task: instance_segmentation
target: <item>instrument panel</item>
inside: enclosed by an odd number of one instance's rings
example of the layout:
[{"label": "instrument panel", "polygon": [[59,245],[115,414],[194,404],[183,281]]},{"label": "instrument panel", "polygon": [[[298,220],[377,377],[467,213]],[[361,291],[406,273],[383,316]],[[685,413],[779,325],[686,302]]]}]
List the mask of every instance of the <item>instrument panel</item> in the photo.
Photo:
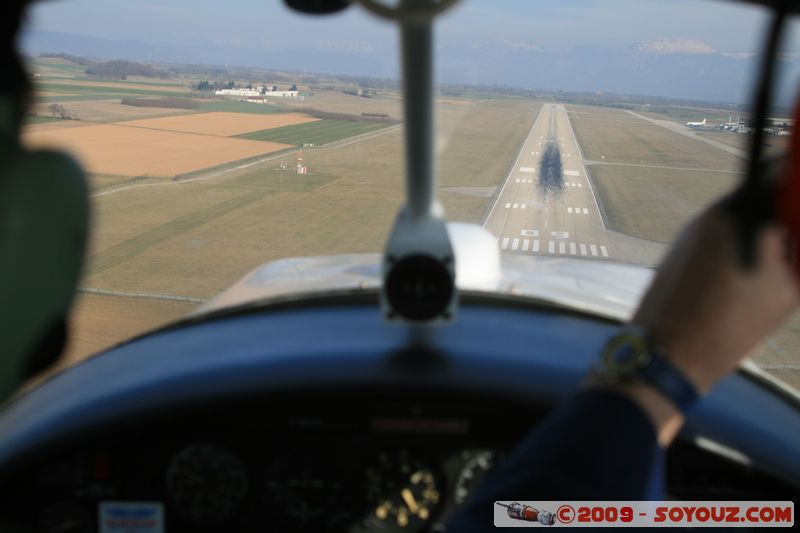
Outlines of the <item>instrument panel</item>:
[{"label": "instrument panel", "polygon": [[[216,405],[192,406],[185,410],[128,420],[44,453],[23,467],[5,486],[16,490],[0,498],[0,515],[24,526],[22,530],[49,533],[104,533],[108,531],[205,532],[440,533],[491,473],[546,413],[545,407],[509,406],[508,402],[462,396],[412,398],[409,394],[383,402],[379,394],[364,393],[361,399],[311,396],[247,400]],[[785,492],[774,479],[689,444],[676,444],[669,450],[667,471],[669,492],[678,499],[756,499]]]},{"label": "instrument panel", "polygon": [[133,504],[133,511],[159,517],[166,532],[186,531],[369,532],[443,532],[448,518],[460,508],[507,451],[530,429],[530,424],[508,426],[504,416],[491,416],[478,410],[467,415],[462,408],[448,409],[398,408],[390,406],[385,409],[353,409],[271,416],[254,407],[228,411],[217,407],[198,415],[166,417],[160,422],[145,424],[133,423],[85,443],[36,468],[23,482],[29,493],[37,493],[37,507],[27,509],[28,519],[36,521],[38,532],[97,532],[106,509],[121,504]]}]

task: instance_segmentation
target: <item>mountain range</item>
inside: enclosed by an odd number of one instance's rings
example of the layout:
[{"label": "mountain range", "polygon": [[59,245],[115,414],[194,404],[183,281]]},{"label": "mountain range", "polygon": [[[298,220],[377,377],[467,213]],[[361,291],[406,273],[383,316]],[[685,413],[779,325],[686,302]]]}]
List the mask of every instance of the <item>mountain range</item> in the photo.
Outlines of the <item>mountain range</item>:
[{"label": "mountain range", "polygon": [[[660,39],[618,48],[583,46],[560,52],[547,51],[533,44],[504,41],[479,42],[469,46],[443,45],[437,49],[438,81],[444,83],[509,86],[536,89],[645,95],[716,102],[744,103],[749,101],[753,77],[758,68],[759,56],[751,53],[722,53],[698,39]],[[398,61],[397,52],[316,48],[269,49],[225,44],[207,44],[185,45],[109,39],[65,33],[31,31],[23,34],[20,44],[23,51],[29,54],[59,52],[100,59],[126,59],[146,62],[246,66],[271,69],[385,78],[397,78]],[[781,56],[781,79],[778,85],[779,103],[785,106],[790,102],[800,79],[800,55],[788,53]]]}]

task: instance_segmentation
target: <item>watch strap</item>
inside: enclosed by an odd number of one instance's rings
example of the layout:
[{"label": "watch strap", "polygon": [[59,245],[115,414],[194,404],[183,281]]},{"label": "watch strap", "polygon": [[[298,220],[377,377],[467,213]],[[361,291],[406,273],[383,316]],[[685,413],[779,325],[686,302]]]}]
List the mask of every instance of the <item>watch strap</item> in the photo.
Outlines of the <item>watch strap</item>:
[{"label": "watch strap", "polygon": [[649,363],[639,370],[642,378],[670,400],[684,413],[699,400],[700,396],[695,386],[682,372],[669,362],[661,350],[650,347],[651,355]]}]

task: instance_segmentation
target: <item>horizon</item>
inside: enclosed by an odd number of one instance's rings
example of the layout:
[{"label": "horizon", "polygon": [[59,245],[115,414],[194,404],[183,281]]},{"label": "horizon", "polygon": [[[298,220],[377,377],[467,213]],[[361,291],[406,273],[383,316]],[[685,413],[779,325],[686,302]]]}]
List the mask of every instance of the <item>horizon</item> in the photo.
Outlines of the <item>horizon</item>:
[{"label": "horizon", "polygon": [[[485,0],[464,1],[437,25],[435,75],[439,85],[504,86],[515,88],[575,92],[601,92],[740,104],[748,102],[762,29],[768,21],[766,9],[719,0],[653,0],[646,2],[627,0],[569,0],[558,2],[512,0],[490,4]],[[26,53],[63,52],[86,57],[135,60],[153,63],[242,67],[399,80],[398,37],[393,25],[375,18],[356,6],[341,14],[319,18],[293,13],[281,2],[239,1],[248,16],[235,9],[220,10],[217,2],[174,0],[167,5],[120,0],[61,0],[34,5],[20,45]],[[800,24],[791,22],[784,48],[788,51],[787,74],[779,85],[781,106],[791,102],[800,71],[800,41]],[[659,56],[649,65],[637,65],[622,54],[643,51]],[[687,54],[689,67],[672,58]],[[54,43],[32,45],[36,38]],[[575,74],[565,76],[563,64]],[[81,37],[85,42],[66,46]],[[268,32],[262,21],[269,20]]]}]

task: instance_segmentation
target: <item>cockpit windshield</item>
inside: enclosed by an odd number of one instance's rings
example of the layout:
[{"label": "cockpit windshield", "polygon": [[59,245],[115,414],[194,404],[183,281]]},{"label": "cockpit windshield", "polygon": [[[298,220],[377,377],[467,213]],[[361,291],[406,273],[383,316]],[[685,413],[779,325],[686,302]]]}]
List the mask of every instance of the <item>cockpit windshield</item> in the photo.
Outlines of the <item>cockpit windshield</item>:
[{"label": "cockpit windshield", "polygon": [[[356,7],[331,17],[313,18],[294,13],[279,1],[189,1],[67,0],[37,3],[18,44],[26,57],[33,92],[22,136],[30,147],[56,147],[70,153],[86,171],[91,199],[90,245],[71,323],[66,365],[191,312],[255,269],[274,260],[348,254],[380,254],[404,197],[403,98],[397,28]],[[544,263],[593,273],[611,264],[654,268],[688,219],[743,180],[754,125],[751,103],[769,11],[759,6],[730,1],[657,1],[625,0],[513,1],[463,0],[435,24],[435,150],[438,199],[448,220],[480,224],[493,234],[501,254],[516,269],[536,273]],[[800,32],[794,20],[783,44],[777,84],[764,139],[768,157],[784,153],[793,133],[793,107],[800,78]],[[754,354],[755,363],[789,385],[800,388],[800,316],[796,316]],[[297,263],[287,263],[280,274],[300,269]]]}]

